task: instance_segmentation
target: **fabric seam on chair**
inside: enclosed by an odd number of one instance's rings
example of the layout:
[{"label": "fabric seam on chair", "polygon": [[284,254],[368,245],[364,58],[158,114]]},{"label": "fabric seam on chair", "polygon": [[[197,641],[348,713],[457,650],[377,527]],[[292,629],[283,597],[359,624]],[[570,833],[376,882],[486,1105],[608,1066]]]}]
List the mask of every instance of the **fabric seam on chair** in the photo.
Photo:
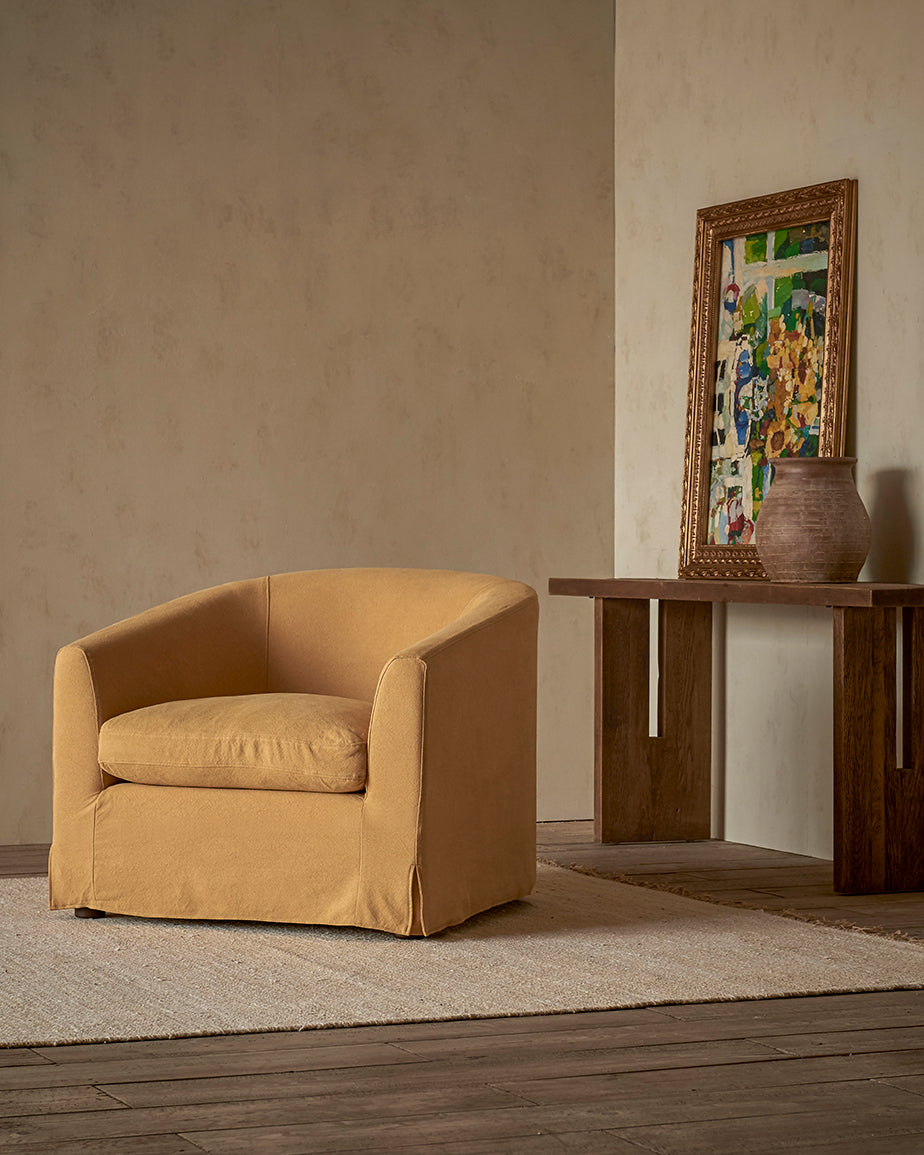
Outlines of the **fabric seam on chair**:
[{"label": "fabric seam on chair", "polygon": [[99,909],[97,900],[96,883],[97,856],[96,851],[97,819],[99,802],[102,792],[102,790],[93,801],[93,819],[91,845],[91,892],[94,908]]},{"label": "fabric seam on chair", "polygon": [[375,691],[374,692],[372,702],[372,708],[370,713],[369,730],[371,735],[375,716],[378,699],[379,689],[387,671],[390,667],[397,659],[398,655],[393,655],[388,658],[379,674]]},{"label": "fabric seam on chair", "polygon": [[366,808],[368,797],[368,789],[364,789],[360,817],[360,830],[356,882],[352,923],[356,926],[359,909],[359,899],[362,882],[363,865],[365,857],[365,834]]},{"label": "fabric seam on chair", "polygon": [[268,692],[270,681],[270,617],[271,595],[271,580],[269,574],[264,578],[265,590],[265,622],[264,645],[264,692]]},{"label": "fabric seam on chair", "polygon": [[[183,762],[172,760],[167,765],[184,768],[219,769],[237,770],[242,769],[249,770],[254,768],[250,765],[240,766],[226,762],[212,762],[208,763],[199,761]],[[158,761],[130,761],[121,758],[116,764],[108,762],[99,764],[104,768],[110,765],[127,766],[160,766],[164,764]],[[355,775],[324,771],[324,777],[346,782],[352,781]]]},{"label": "fabric seam on chair", "polygon": [[414,933],[415,915],[415,883],[421,906],[417,912],[421,933],[426,937],[426,932],[424,928],[422,908],[422,888],[420,882],[420,868],[416,863],[410,867],[408,884],[409,888],[408,898],[409,918],[406,935],[410,936]]},{"label": "fabric seam on chair", "polygon": [[420,908],[419,912],[421,931],[425,935],[423,884],[420,857],[423,780],[423,768],[426,738],[426,717],[428,664],[418,656],[414,659],[423,669],[420,697],[421,706],[420,715],[420,735],[417,774],[417,812],[415,818],[414,858],[410,874],[411,893],[409,899],[407,934],[412,933],[414,914],[413,903],[413,881],[416,874],[420,881]]},{"label": "fabric seam on chair", "polygon": [[[307,743],[307,748],[313,752],[317,749],[330,750],[354,750],[366,747],[366,741],[357,740],[336,744],[322,745],[311,742]],[[239,740],[242,735],[233,733],[218,738],[207,733],[190,734],[184,731],[184,740],[191,739],[222,742]],[[277,742],[287,745],[292,743],[271,734],[246,734],[247,740]],[[150,740],[153,735],[143,730],[137,731],[121,730],[121,737]],[[116,761],[128,764],[149,764],[149,760],[138,761],[120,758]],[[175,762],[181,765],[199,765],[199,760],[191,762]],[[221,762],[201,764],[205,765],[225,765]]]},{"label": "fabric seam on chair", "polygon": [[483,583],[482,587],[475,592],[471,596],[453,620],[456,621],[463,617],[469,610],[473,603],[479,599],[486,591],[497,585],[497,578],[489,578]]},{"label": "fabric seam on chair", "polygon": [[[231,729],[223,735],[217,735],[208,731],[200,732],[192,732],[183,727],[183,740],[191,738],[199,740],[218,741],[239,740],[242,736],[239,730]],[[287,744],[294,742],[299,743],[298,739],[285,739],[274,733],[247,733],[246,737],[251,740],[272,741],[277,741]],[[120,734],[124,737],[151,739],[152,733],[144,728],[133,730],[120,727]],[[361,746],[366,744],[363,740],[357,739],[346,743],[351,746]],[[191,699],[191,701],[201,702],[205,699]],[[313,746],[314,742],[308,742],[309,747]],[[165,705],[168,703],[160,703],[156,705]],[[151,706],[140,709],[151,709]]]},{"label": "fabric seam on chair", "polygon": [[[96,719],[97,741],[98,743],[98,735],[102,724],[100,715],[101,713],[96,681],[93,670],[92,664],[89,656],[81,646],[80,651],[84,659],[93,695]],[[97,757],[96,767],[99,778],[99,792],[106,788],[104,777],[104,770]]]},{"label": "fabric seam on chair", "polygon": [[486,619],[460,631],[437,645],[426,650],[426,656],[435,655],[472,636],[519,612],[523,611],[532,605],[532,600],[525,600],[492,615]]},{"label": "fabric seam on chair", "polygon": [[[366,786],[363,792],[362,809],[360,819],[360,833],[356,889],[354,899],[354,905],[353,922],[356,923],[358,919],[360,894],[362,887],[365,856],[366,826],[366,810],[368,799],[368,764]],[[369,736],[372,736],[379,687],[387,671],[395,660],[394,656],[387,660],[380,673],[377,685],[373,697],[369,723]]]}]

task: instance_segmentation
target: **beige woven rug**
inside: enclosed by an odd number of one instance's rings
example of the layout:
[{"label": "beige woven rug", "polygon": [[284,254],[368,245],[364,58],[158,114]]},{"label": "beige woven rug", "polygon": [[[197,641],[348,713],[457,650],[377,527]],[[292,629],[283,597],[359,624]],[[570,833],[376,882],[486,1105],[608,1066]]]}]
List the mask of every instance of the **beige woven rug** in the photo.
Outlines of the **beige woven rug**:
[{"label": "beige woven rug", "polygon": [[8,1046],[164,1037],[531,1014],[824,993],[924,987],[924,945],[807,924],[763,912],[730,908],[543,865],[533,896],[482,915],[430,939],[405,939],[363,930],[237,923],[195,923],[118,917],[83,922],[68,912],[48,912],[44,878],[0,879],[0,1044]]}]

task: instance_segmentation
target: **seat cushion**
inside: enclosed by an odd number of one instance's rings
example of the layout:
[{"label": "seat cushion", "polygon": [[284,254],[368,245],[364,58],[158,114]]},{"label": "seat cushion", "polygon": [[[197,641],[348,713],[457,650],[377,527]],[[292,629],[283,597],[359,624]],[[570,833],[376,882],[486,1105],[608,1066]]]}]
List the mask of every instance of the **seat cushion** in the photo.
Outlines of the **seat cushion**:
[{"label": "seat cushion", "polygon": [[366,746],[372,703],[354,699],[306,694],[268,693],[252,695],[215,697],[167,702],[125,713],[105,722],[99,733],[99,761],[102,768],[117,778],[141,784],[201,787],[228,787],[345,793],[363,790],[366,777]]}]

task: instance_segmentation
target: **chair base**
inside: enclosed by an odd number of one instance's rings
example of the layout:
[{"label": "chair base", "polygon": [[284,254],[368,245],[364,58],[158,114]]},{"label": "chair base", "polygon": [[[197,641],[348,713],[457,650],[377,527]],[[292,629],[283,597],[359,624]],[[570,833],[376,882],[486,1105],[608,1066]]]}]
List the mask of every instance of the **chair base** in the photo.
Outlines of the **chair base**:
[{"label": "chair base", "polygon": [[106,912],[92,908],[84,907],[77,907],[73,909],[75,917],[84,919],[101,918],[106,916]]}]

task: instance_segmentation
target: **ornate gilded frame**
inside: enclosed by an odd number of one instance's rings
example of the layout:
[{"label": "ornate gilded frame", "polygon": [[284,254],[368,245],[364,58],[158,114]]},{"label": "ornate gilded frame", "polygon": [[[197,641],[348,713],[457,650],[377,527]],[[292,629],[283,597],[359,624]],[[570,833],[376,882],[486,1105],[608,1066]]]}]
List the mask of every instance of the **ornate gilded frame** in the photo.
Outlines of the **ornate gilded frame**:
[{"label": "ornate gilded frame", "polygon": [[827,266],[822,363],[819,393],[820,422],[818,456],[840,456],[844,452],[846,407],[854,284],[857,181],[845,179],[698,210],[697,217],[679,572],[680,577],[722,579],[765,578],[754,543],[710,544],[709,535],[712,448],[716,419],[716,380],[720,371],[717,350],[720,315],[730,290],[721,284],[723,245],[730,241],[729,252],[738,244],[773,230],[792,230],[827,222]]}]

